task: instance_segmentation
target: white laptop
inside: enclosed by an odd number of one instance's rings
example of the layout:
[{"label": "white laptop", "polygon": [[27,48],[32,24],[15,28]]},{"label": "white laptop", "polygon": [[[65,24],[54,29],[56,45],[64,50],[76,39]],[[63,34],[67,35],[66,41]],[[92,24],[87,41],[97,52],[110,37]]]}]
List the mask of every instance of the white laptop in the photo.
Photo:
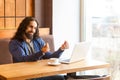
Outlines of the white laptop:
[{"label": "white laptop", "polygon": [[64,63],[70,63],[78,61],[83,60],[85,59],[88,53],[90,46],[90,42],[78,42],[80,43],[76,43],[73,49],[70,59],[60,59],[59,62]]}]

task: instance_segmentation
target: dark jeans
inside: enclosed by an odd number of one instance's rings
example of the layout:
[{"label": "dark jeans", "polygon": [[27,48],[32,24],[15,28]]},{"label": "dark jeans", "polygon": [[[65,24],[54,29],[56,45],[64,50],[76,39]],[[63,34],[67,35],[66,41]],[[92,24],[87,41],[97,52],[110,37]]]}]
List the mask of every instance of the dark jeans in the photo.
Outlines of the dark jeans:
[{"label": "dark jeans", "polygon": [[30,79],[31,80],[65,80],[63,75],[54,75],[56,76],[51,76],[38,78]]}]

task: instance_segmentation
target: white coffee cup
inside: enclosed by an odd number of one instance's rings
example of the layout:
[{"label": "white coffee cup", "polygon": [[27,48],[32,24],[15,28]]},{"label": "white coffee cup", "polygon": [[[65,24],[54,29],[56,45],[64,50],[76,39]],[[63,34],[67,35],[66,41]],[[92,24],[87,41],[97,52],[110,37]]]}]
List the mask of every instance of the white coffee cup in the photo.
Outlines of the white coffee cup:
[{"label": "white coffee cup", "polygon": [[59,59],[57,58],[51,58],[51,60],[50,58],[51,62],[56,64],[59,63]]}]

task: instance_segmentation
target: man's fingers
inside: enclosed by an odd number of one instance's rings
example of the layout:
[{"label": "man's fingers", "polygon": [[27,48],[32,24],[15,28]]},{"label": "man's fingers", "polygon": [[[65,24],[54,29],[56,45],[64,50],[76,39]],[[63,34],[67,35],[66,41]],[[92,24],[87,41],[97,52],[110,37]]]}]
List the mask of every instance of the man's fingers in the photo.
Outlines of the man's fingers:
[{"label": "man's fingers", "polygon": [[68,49],[69,47],[69,45],[67,41],[64,41],[63,45],[62,46],[63,49]]}]

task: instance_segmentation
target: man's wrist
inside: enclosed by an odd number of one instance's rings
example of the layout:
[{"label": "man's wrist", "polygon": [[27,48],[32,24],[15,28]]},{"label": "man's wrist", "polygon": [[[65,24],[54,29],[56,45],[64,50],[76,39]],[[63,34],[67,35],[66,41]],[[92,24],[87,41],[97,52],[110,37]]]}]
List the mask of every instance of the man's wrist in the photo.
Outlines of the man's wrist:
[{"label": "man's wrist", "polygon": [[65,50],[61,47],[59,48],[63,51]]},{"label": "man's wrist", "polygon": [[44,51],[43,53],[42,51],[42,55],[45,55]]}]

